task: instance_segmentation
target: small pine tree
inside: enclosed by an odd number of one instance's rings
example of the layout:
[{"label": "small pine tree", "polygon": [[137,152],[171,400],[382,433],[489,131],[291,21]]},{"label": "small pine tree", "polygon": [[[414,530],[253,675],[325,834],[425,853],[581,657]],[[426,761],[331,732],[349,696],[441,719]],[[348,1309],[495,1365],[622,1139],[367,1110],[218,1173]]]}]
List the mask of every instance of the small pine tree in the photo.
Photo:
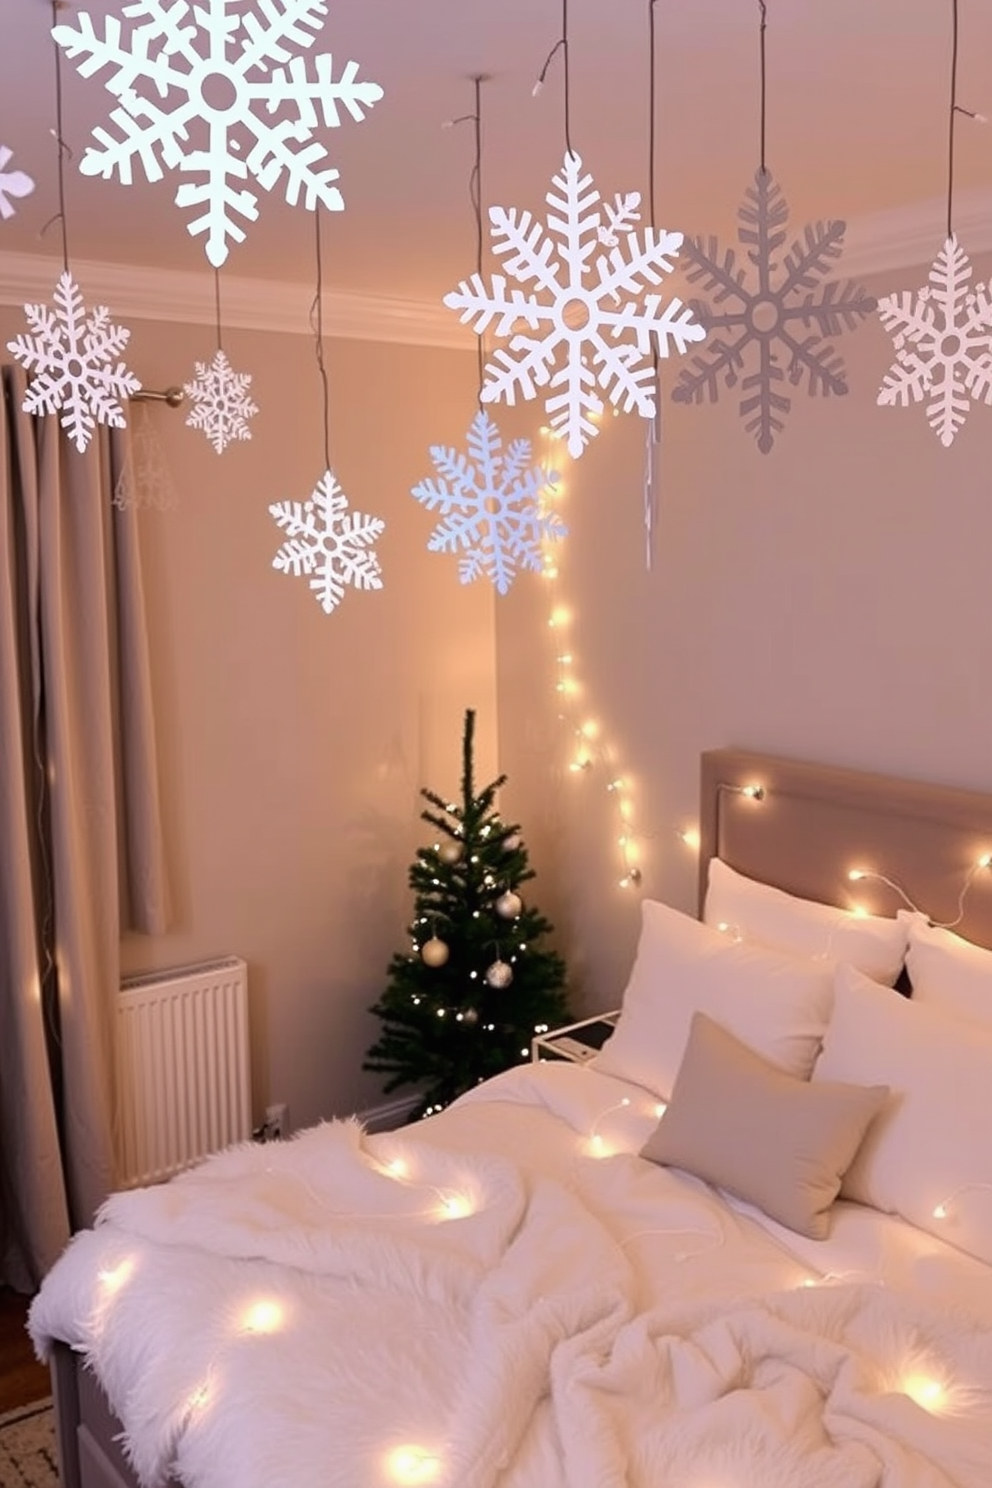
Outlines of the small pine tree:
[{"label": "small pine tree", "polygon": [[520,886],[533,877],[518,825],[502,821],[494,803],[503,775],[475,794],[473,754],[475,713],[468,709],[464,722],[461,803],[451,803],[425,787],[420,793],[431,806],[420,814],[438,833],[435,844],[420,848],[408,876],[416,897],[409,953],[395,953],[388,968],[389,985],[371,1010],[383,1021],[380,1037],[368,1051],[363,1068],[388,1075],[386,1093],[412,1083],[423,1090],[415,1115],[431,1114],[483,1080],[527,1058],[536,1028],[558,1026],[570,1020],[564,986],[565,966],[558,954],[537,945],[554,927],[520,896]]}]

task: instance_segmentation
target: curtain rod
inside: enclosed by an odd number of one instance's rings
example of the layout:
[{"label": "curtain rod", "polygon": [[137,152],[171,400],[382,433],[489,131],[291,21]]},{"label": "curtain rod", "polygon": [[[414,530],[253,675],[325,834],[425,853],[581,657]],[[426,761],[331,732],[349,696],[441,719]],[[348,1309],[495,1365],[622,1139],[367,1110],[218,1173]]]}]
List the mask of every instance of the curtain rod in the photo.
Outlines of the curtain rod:
[{"label": "curtain rod", "polygon": [[143,388],[132,394],[129,401],[150,401],[163,402],[174,409],[183,403],[185,395],[182,387],[173,385],[161,391]]}]

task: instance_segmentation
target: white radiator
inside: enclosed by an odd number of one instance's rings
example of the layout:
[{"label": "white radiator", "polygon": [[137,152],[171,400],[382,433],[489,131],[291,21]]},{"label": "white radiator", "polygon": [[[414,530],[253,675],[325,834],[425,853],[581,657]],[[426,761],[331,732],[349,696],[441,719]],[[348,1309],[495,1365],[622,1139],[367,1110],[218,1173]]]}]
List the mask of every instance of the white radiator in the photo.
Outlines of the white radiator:
[{"label": "white radiator", "polygon": [[233,957],[124,979],[118,1000],[119,1182],[128,1187],[162,1181],[211,1152],[250,1136],[251,1126],[247,991],[247,969],[244,960]]}]

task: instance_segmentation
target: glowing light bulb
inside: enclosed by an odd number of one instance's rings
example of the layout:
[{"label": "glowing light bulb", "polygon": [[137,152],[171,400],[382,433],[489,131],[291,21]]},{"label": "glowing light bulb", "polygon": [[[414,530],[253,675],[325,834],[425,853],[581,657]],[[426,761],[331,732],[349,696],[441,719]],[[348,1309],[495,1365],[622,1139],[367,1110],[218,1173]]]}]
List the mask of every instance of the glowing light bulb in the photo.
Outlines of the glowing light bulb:
[{"label": "glowing light bulb", "polygon": [[657,1102],[654,1107],[654,1113],[655,1117],[660,1119],[665,1113],[667,1109],[667,1103],[663,1102]]},{"label": "glowing light bulb", "polygon": [[863,880],[868,876],[867,871],[859,868],[854,868],[849,870],[847,876],[850,881],[855,882]]},{"label": "glowing light bulb", "polygon": [[409,1174],[409,1164],[405,1159],[398,1157],[390,1160],[385,1164],[386,1170],[391,1176],[398,1178],[406,1178]]},{"label": "glowing light bulb", "polygon": [[127,1282],[133,1274],[135,1267],[134,1258],[128,1257],[109,1270],[101,1270],[98,1274],[101,1284],[105,1290],[112,1295],[116,1294]]},{"label": "glowing light bulb", "polygon": [[681,841],[689,848],[694,851],[698,851],[700,847],[701,843],[700,833],[698,828],[692,827],[680,830],[677,834]]},{"label": "glowing light bulb", "polygon": [[992,866],[992,852],[985,852],[977,861],[976,866],[981,869]]},{"label": "glowing light bulb", "polygon": [[764,795],[764,788],[759,784],[751,784],[743,786],[741,794],[750,799],[757,800],[762,800]]},{"label": "glowing light bulb", "polygon": [[946,1218],[948,1213],[947,1207],[945,1203],[940,1203],[933,1209],[933,1217],[937,1219],[942,1220]]},{"label": "glowing light bulb", "polygon": [[412,1445],[407,1445],[397,1448],[389,1454],[387,1461],[388,1471],[395,1482],[403,1484],[424,1484],[432,1482],[438,1477],[441,1469],[441,1459],[436,1455],[422,1448]]},{"label": "glowing light bulb", "polygon": [[251,1304],[242,1315],[241,1326],[244,1331],[253,1333],[266,1334],[278,1331],[285,1319],[284,1309],[280,1303],[271,1299],[262,1299]]},{"label": "glowing light bulb", "polygon": [[934,1377],[921,1373],[915,1372],[904,1376],[901,1385],[902,1391],[920,1407],[932,1413],[939,1413],[945,1403],[946,1391],[942,1382]]},{"label": "glowing light bulb", "polygon": [[443,1217],[449,1219],[457,1219],[467,1217],[473,1213],[473,1206],[471,1200],[466,1195],[455,1194],[442,1197],[441,1209]]}]

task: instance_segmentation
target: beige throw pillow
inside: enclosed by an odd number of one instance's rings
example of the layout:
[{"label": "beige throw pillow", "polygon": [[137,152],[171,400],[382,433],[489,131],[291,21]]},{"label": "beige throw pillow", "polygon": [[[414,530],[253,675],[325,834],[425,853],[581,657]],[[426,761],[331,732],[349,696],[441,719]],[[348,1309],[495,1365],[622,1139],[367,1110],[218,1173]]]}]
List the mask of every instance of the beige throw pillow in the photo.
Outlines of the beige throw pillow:
[{"label": "beige throw pillow", "polygon": [[760,1208],[770,1218],[812,1239],[825,1239],[829,1232],[829,1211],[868,1128],[888,1096],[888,1086],[860,1086],[836,1082],[809,1083],[776,1068],[703,1013],[696,1012],[668,1107],[641,1154],[653,1162],[683,1169]]}]

